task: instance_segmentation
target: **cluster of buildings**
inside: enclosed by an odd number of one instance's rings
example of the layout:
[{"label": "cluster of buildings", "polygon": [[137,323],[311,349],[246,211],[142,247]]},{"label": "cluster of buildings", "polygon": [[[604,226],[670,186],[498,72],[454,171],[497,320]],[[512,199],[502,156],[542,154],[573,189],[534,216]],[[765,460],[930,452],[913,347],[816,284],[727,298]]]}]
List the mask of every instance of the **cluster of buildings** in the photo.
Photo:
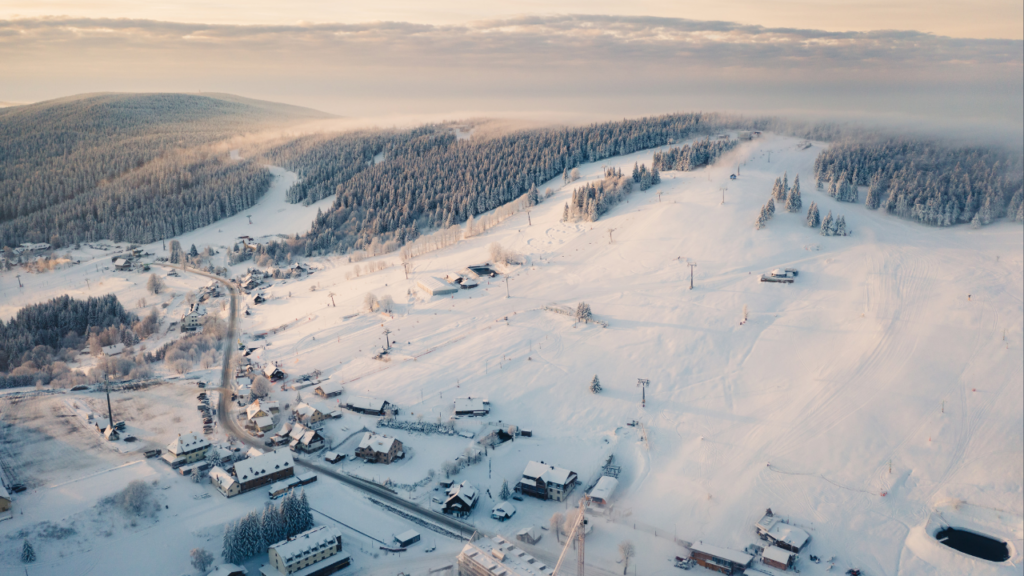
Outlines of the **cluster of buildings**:
[{"label": "cluster of buildings", "polygon": [[793,568],[798,554],[810,540],[810,536],[806,531],[786,523],[782,518],[775,516],[769,508],[765,514],[755,525],[758,535],[767,544],[763,546],[750,546],[743,552],[704,543],[700,541],[691,545],[691,559],[697,564],[710,570],[724,574],[742,574],[757,558],[765,565],[784,571]]},{"label": "cluster of buildings", "polygon": [[514,545],[500,535],[492,538],[473,538],[464,547],[457,558],[458,574],[465,576],[551,576],[552,568]]},{"label": "cluster of buildings", "polygon": [[260,576],[326,576],[351,565],[351,556],[343,552],[342,537],[335,529],[325,526],[318,526],[286,540],[268,546],[268,564],[260,568]]},{"label": "cluster of buildings", "polygon": [[209,474],[212,482],[226,497],[232,497],[294,476],[294,462],[290,452],[284,449],[278,449],[236,462],[228,469],[216,466],[211,469]]}]

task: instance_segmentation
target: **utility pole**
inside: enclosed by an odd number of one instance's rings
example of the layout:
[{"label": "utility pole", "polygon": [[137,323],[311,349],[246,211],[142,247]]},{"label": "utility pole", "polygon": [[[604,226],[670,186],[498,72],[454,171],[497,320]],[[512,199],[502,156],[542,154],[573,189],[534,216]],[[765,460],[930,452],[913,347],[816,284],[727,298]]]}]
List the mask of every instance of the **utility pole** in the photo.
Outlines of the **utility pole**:
[{"label": "utility pole", "polygon": [[389,335],[391,332],[389,329],[385,327],[383,332],[385,336],[386,340],[386,347],[389,351],[390,349]]},{"label": "utility pole", "polygon": [[645,392],[650,383],[649,379],[644,379],[638,378],[638,387],[641,387],[642,391],[642,407],[645,407],[646,401],[646,396]]},{"label": "utility pole", "polygon": [[336,306],[334,299],[335,293],[331,292],[329,292],[328,296],[331,298],[333,307],[337,307]]},{"label": "utility pole", "polygon": [[510,298],[510,295],[508,283],[509,278],[506,274],[505,278],[507,297],[508,298]]},{"label": "utility pole", "polygon": [[23,288],[23,285],[20,279],[20,274],[18,275],[16,275],[17,281],[18,279],[19,287],[19,288]]},{"label": "utility pole", "polygon": [[722,186],[721,189],[722,195],[722,199],[721,204],[724,204],[725,202],[725,193],[727,189],[725,186]]},{"label": "utility pole", "polygon": [[532,226],[532,219],[530,216],[530,212],[532,212],[528,210],[527,212],[529,225]]},{"label": "utility pole", "polygon": [[613,243],[613,236],[612,238],[613,232],[617,229],[613,228],[610,228],[609,231],[609,242],[610,244]]},{"label": "utility pole", "polygon": [[106,387],[106,396],[108,407],[108,412],[109,426],[113,431],[114,421],[113,423],[111,403],[109,392],[109,376],[108,374],[105,389]]},{"label": "utility pole", "polygon": [[698,264],[694,263],[687,263],[687,264],[690,268],[691,272],[690,285],[690,290],[692,290],[694,286],[693,285],[693,269]]},{"label": "utility pole", "polygon": [[405,277],[408,281],[409,271],[409,264],[408,262],[404,262],[402,263],[405,274]]}]

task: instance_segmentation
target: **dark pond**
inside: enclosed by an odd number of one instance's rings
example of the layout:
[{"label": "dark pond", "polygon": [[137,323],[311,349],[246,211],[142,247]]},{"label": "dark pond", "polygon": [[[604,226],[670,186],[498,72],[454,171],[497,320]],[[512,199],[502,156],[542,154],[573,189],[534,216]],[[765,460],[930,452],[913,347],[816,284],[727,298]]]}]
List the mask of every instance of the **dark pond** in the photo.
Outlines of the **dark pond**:
[{"label": "dark pond", "polygon": [[938,541],[947,546],[966,554],[990,561],[1001,562],[1009,560],[1009,550],[1006,543],[981,534],[951,527],[947,527],[939,531],[935,536]]}]

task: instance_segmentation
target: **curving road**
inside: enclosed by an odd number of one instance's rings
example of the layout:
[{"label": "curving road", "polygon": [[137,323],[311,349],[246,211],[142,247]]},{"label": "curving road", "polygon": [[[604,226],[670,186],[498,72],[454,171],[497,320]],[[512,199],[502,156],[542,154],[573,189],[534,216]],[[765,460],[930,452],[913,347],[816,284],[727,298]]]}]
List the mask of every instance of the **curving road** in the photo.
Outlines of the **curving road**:
[{"label": "curving road", "polygon": [[[263,450],[267,447],[249,435],[237,422],[233,416],[231,397],[234,390],[232,382],[231,360],[236,347],[238,316],[238,288],[227,279],[195,269],[181,268],[185,272],[203,276],[221,283],[230,290],[230,306],[228,329],[225,339],[221,378],[221,386],[217,389],[220,393],[218,408],[218,418],[221,425],[244,444]],[[424,508],[403,498],[380,486],[339,472],[307,458],[295,455],[294,460],[305,467],[318,473],[336,480],[416,516],[435,523],[459,534],[468,539],[477,529],[472,525],[443,514]],[[165,264],[153,264],[160,267],[179,269],[179,267]]]}]

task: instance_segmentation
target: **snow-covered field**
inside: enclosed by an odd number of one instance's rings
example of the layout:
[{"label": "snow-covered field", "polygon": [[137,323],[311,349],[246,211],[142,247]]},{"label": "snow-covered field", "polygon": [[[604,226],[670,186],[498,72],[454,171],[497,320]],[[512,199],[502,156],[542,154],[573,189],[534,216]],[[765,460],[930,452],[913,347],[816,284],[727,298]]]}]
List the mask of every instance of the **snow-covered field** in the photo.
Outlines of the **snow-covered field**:
[{"label": "snow-covered field", "polygon": [[[500,446],[453,478],[470,481],[486,492],[468,521],[487,532],[511,535],[527,525],[547,526],[550,516],[568,505],[527,499],[506,524],[488,518],[504,479],[513,485],[530,459],[572,468],[589,487],[609,455],[622,469],[612,520],[598,519],[587,549],[588,563],[618,573],[616,544],[627,537],[638,546],[638,574],[674,574],[669,558],[684,551],[672,538],[740,548],[756,541],[752,525],[768,507],[811,532],[810,554],[837,557],[836,569],[859,567],[867,574],[1019,574],[1024,548],[1024,298],[1024,231],[1006,221],[982,228],[931,229],[829,198],[813,189],[812,166],[820,144],[799,151],[796,139],[769,136],[741,145],[711,168],[687,173],[664,172],[661,184],[616,207],[595,223],[563,224],[560,216],[573,185],[549,184],[557,193],[527,214],[520,213],[482,235],[416,258],[407,280],[396,255],[379,257],[393,267],[348,281],[353,264],[338,256],[310,259],[317,272],[301,280],[275,281],[263,292],[271,298],[241,319],[244,336],[271,330],[255,358],[279,362],[290,378],[319,369],[327,379],[347,383],[342,399],[365,394],[398,404],[402,420],[448,421],[455,396],[488,396],[493,412],[485,418],[457,420],[457,428],[479,435],[513,423],[535,434]],[[187,573],[187,550],[201,544],[217,554],[222,525],[267,500],[262,490],[228,500],[150,460],[57,487],[58,471],[40,472],[52,481],[15,498],[15,518],[0,524],[7,536],[43,520],[62,522],[96,516],[95,501],[137,477],[157,479],[171,505],[143,530],[115,529],[110,537],[82,529],[75,550],[58,542],[41,545],[35,573]],[[144,293],[145,276],[95,270],[96,261],[22,279],[32,290],[19,290],[11,272],[0,275],[4,318],[28,303],[68,292],[77,297],[114,291],[130,309]],[[405,442],[410,456],[389,466],[345,462],[337,468],[367,478],[412,486],[476,441],[381,429]],[[283,187],[252,210],[254,226],[242,215],[184,236],[182,244],[224,246],[237,235],[288,234],[303,230],[317,208],[285,205]],[[413,526],[328,478],[309,488],[312,507],[381,539]],[[762,231],[752,225],[781,173],[801,176],[804,202],[845,216],[851,237],[824,237],[781,208]],[[452,296],[427,298],[415,282],[487,261],[492,241],[520,252],[526,263],[504,275]],[[1011,563],[994,564],[955,553],[930,537],[939,522],[965,527],[1009,540]],[[421,572],[450,560],[460,545],[438,535],[438,552],[385,559],[356,552],[354,573]],[[327,438],[351,454],[354,431],[375,426],[374,418],[349,414],[327,425]],[[178,383],[138,393],[174,415],[195,407],[176,401]],[[652,150],[580,167],[584,180],[599,178],[603,164],[631,171],[635,161],[650,163]],[[542,310],[549,303],[572,307],[587,301],[606,328]],[[0,574],[21,574],[20,537],[2,540]],[[103,470],[138,457],[105,454],[106,447],[74,447],[96,455],[90,469]],[[394,297],[394,315],[360,311],[365,293]],[[801,271],[792,285],[759,283],[759,275],[784,266]],[[426,506],[440,494],[432,483],[400,494]],[[151,424],[153,443],[171,440],[173,415]],[[553,533],[547,531],[536,553],[543,559],[558,556]],[[384,343],[384,327],[395,343],[389,362],[371,359]],[[296,392],[275,387],[274,398],[294,404]],[[596,373],[605,389],[595,396],[587,388]],[[801,562],[802,573],[824,573],[825,566]],[[637,378],[650,380],[643,408]],[[205,282],[183,277],[178,292]],[[641,421],[647,440],[627,422]]]}]

